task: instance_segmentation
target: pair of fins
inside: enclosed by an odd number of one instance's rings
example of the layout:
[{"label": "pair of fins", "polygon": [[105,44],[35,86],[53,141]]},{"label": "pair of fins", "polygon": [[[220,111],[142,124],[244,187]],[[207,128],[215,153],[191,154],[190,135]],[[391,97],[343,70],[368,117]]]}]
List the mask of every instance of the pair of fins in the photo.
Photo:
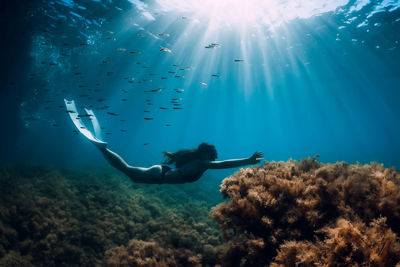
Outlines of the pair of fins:
[{"label": "pair of fins", "polygon": [[97,146],[105,148],[107,144],[108,143],[101,140],[103,140],[99,123],[93,111],[85,108],[85,110],[87,114],[91,119],[92,124],[94,132],[94,134],[90,131],[88,129],[80,118],[74,100],[68,100],[64,99],[65,104],[70,117],[72,121],[76,127],[79,131],[81,133],[88,139]]}]

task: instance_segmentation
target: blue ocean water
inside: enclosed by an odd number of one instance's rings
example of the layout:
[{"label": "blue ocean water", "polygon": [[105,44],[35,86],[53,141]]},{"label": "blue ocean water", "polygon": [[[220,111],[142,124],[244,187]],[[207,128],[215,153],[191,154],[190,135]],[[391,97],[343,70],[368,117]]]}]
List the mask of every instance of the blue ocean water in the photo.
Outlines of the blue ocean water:
[{"label": "blue ocean water", "polygon": [[[64,99],[74,100],[81,111],[86,107],[94,110],[110,148],[120,154],[132,165],[147,166],[163,161],[161,152],[196,147],[201,141],[215,144],[220,159],[249,157],[254,151],[263,151],[267,161],[297,159],[319,154],[322,162],[342,161],[367,163],[374,161],[399,168],[400,135],[400,70],[399,66],[400,6],[398,1],[368,1],[362,0],[340,1],[312,1],[307,4],[288,1],[203,1],[121,0],[115,1],[57,0],[53,1],[34,1],[4,2],[1,11],[2,34],[1,113],[3,118],[1,159],[6,162],[49,163],[64,166],[91,165],[108,165],[101,155],[82,135],[74,133],[75,128],[65,110]],[[232,174],[231,169],[207,175],[222,177]]]},{"label": "blue ocean water", "polygon": [[[0,111],[2,124],[0,134],[0,266],[264,266],[275,263],[286,266],[323,264],[338,265],[349,264],[393,266],[400,261],[399,175],[400,163],[400,67],[400,1],[394,0],[89,0],[0,1],[0,52]],[[147,167],[165,161],[161,152],[195,148],[202,142],[215,144],[219,160],[245,158],[257,151],[264,152],[263,168],[207,170],[197,182],[181,184],[139,184],[110,166],[96,147],[81,134],[70,119],[71,109],[64,105],[74,100],[81,120],[90,131],[94,130],[85,109],[91,109],[98,119],[104,141],[130,165]]]}]

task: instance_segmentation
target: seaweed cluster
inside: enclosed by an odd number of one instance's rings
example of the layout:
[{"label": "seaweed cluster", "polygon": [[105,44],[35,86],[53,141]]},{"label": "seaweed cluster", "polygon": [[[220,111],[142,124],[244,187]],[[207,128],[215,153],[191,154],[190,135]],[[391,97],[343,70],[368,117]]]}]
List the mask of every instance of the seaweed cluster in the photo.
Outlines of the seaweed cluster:
[{"label": "seaweed cluster", "polygon": [[205,187],[199,190],[199,184],[179,185],[143,185],[132,183],[125,177],[109,170],[68,171],[47,167],[35,167],[21,166],[0,168],[0,266],[269,266],[396,266],[400,261],[400,175],[397,171],[375,163],[367,165],[339,163],[333,164],[321,164],[315,156],[301,161],[267,162],[262,166],[243,169],[223,181],[220,192],[226,201],[219,203],[217,190]]},{"label": "seaweed cluster", "polygon": [[[165,255],[165,263],[169,266],[173,259],[176,266],[214,265],[222,242],[218,229],[209,216],[210,209],[205,202],[188,195],[185,190],[192,191],[190,187],[159,185],[140,185],[132,183],[125,177],[108,170],[94,170],[73,172],[47,167],[37,167],[19,166],[0,169],[0,243],[0,266],[75,266],[124,265],[124,261],[116,262],[128,250],[133,249],[143,251],[145,259],[151,254],[154,259],[148,261],[148,266],[154,266],[155,259]],[[131,262],[129,257],[125,263],[142,265],[138,257]]]},{"label": "seaweed cluster", "polygon": [[394,169],[388,169],[376,163],[369,165],[339,163],[333,164],[321,164],[313,157],[301,161],[275,162],[265,162],[264,166],[242,169],[229,178],[224,180],[221,189],[223,197],[230,200],[219,205],[212,210],[212,217],[218,224],[229,247],[222,260],[224,266],[264,266],[268,263],[272,266],[394,266],[400,261],[400,243],[398,237],[400,230],[400,174]]}]

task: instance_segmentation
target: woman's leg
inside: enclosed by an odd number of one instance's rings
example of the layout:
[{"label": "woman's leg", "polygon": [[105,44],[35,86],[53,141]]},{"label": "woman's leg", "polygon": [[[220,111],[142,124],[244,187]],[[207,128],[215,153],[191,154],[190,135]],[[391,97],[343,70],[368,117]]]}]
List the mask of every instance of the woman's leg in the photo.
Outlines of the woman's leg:
[{"label": "woman's leg", "polygon": [[106,159],[111,165],[125,174],[130,177],[132,181],[140,183],[150,183],[148,184],[160,183],[161,179],[162,170],[160,165],[156,165],[149,168],[133,167],[128,164],[116,153],[105,147],[101,147],[97,146],[103,154]]}]

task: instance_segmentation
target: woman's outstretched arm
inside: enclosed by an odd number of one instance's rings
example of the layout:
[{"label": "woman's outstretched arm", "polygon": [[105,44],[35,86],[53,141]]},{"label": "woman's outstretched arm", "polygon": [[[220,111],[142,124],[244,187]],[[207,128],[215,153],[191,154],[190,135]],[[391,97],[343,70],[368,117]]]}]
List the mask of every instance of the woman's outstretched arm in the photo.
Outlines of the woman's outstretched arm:
[{"label": "woman's outstretched arm", "polygon": [[263,154],[262,152],[255,152],[251,157],[242,159],[235,159],[220,161],[212,161],[205,163],[207,168],[212,169],[219,169],[232,168],[239,167],[247,165],[255,164],[261,161]]}]

